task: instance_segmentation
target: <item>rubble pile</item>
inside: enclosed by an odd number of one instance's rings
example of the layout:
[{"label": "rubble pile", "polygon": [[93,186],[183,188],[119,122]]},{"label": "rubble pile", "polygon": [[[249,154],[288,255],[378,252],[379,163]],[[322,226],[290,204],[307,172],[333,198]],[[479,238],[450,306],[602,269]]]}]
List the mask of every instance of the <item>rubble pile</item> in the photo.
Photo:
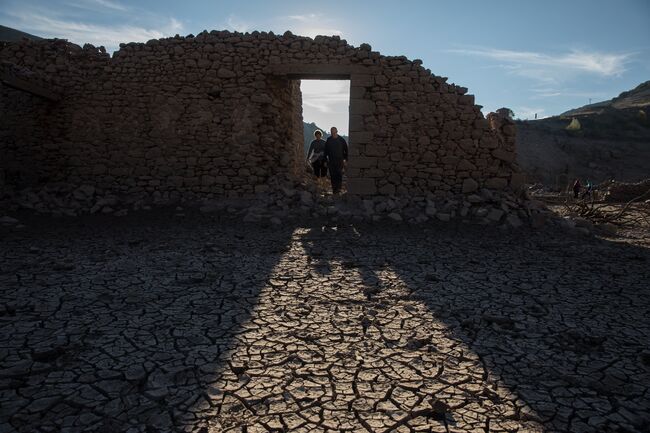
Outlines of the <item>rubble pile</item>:
[{"label": "rubble pile", "polygon": [[541,201],[531,199],[523,192],[516,194],[510,190],[495,191],[483,188],[469,194],[459,194],[444,198],[433,196],[379,196],[368,198],[352,194],[332,195],[317,185],[305,179],[300,182],[277,178],[271,181],[267,190],[249,198],[237,198],[225,199],[218,197],[205,199],[197,197],[192,201],[180,196],[144,193],[119,195],[87,185],[75,186],[63,183],[49,184],[39,189],[27,188],[5,197],[4,204],[9,210],[29,209],[42,214],[72,217],[85,214],[108,214],[116,216],[124,216],[133,211],[149,210],[157,206],[181,206],[198,208],[202,213],[225,213],[248,223],[262,222],[281,225],[283,221],[295,219],[323,219],[335,221],[366,222],[390,221],[418,224],[436,221],[444,222],[457,221],[497,225],[514,228],[525,226],[538,228],[554,218],[552,214]]}]

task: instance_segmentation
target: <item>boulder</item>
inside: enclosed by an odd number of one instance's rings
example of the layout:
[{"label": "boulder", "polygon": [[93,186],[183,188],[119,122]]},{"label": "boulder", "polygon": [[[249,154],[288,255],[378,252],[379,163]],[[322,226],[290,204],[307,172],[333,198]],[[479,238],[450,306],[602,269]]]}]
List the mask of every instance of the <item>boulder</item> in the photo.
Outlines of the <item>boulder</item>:
[{"label": "boulder", "polygon": [[494,177],[489,179],[485,182],[485,186],[490,189],[499,190],[506,188],[507,184],[508,184],[506,179]]},{"label": "boulder", "polygon": [[400,214],[395,212],[391,212],[386,216],[390,219],[394,221],[402,221],[402,217]]},{"label": "boulder", "polygon": [[510,214],[506,217],[506,221],[511,227],[516,228],[521,227],[523,224],[519,217],[514,214]]},{"label": "boulder", "polygon": [[509,152],[503,149],[499,148],[492,150],[492,155],[496,158],[503,161],[510,163],[514,161],[515,157],[515,155],[513,152]]},{"label": "boulder", "polygon": [[496,222],[500,221],[500,220],[504,214],[504,211],[500,209],[493,208],[488,212],[487,217],[490,221]]},{"label": "boulder", "polygon": [[307,191],[300,191],[300,200],[304,205],[311,206],[313,203],[313,197],[311,193]]},{"label": "boulder", "polygon": [[539,229],[545,225],[548,219],[548,217],[546,213],[542,213],[536,212],[537,213],[532,213],[530,219],[531,227],[535,229]]},{"label": "boulder", "polygon": [[19,220],[9,216],[2,216],[4,217],[0,217],[0,224],[7,226],[11,225],[15,225],[19,223]]},{"label": "boulder", "polygon": [[294,196],[296,194],[296,190],[292,188],[282,187],[281,189],[285,196],[289,197],[289,198]]}]

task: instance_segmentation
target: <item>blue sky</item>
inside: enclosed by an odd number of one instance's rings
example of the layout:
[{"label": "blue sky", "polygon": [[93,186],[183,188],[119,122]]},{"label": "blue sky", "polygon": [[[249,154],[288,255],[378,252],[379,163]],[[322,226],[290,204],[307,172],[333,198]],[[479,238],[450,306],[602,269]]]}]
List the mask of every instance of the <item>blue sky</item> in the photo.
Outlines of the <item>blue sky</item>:
[{"label": "blue sky", "polygon": [[[46,37],[63,37],[80,44],[88,42],[115,50],[120,42],[141,41],[166,36],[196,34],[205,29],[292,31],[301,35],[339,34],[354,46],[366,42],[384,55],[405,55],[412,59],[420,58],[434,74],[449,77],[449,81],[468,87],[486,113],[502,106],[510,107],[520,119],[553,115],[587,103],[607,99],[650,79],[650,0],[478,1],[382,1],[308,1],[262,1],[254,0],[220,1],[32,0],[0,0],[0,24]],[[305,119],[327,125],[336,120],[318,121],[327,112],[342,114],[347,108],[346,87],[338,83],[306,83]]]}]

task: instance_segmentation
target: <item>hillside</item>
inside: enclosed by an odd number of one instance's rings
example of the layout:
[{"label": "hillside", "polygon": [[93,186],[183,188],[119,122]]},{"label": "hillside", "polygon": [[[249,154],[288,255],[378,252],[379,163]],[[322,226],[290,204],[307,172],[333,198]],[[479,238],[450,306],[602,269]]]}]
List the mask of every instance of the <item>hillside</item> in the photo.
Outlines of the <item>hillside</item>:
[{"label": "hillside", "polygon": [[[325,141],[330,134],[328,130],[321,128],[314,123],[309,123],[303,122],[304,140],[304,147],[305,157],[307,154],[310,144],[314,139],[314,132],[317,130],[321,130],[323,133],[323,138]],[[341,135],[349,144],[349,140],[348,136],[341,134]]]},{"label": "hillside", "polygon": [[19,41],[23,38],[31,39],[36,40],[42,39],[42,38],[8,27],[0,25],[0,41],[10,42]]},{"label": "hillside", "polygon": [[647,107],[650,103],[650,80],[640,84],[640,85],[629,91],[623,92],[617,97],[604,101],[570,110],[560,116],[579,116],[595,114],[600,114],[609,109],[613,109],[622,110],[626,109]]},{"label": "hillside", "polygon": [[[517,133],[518,163],[529,176],[530,182],[542,182],[548,185],[559,186],[574,177],[589,178],[598,183],[611,178],[624,181],[636,181],[650,177],[650,80],[610,100],[567,111],[561,115],[534,121],[517,121]],[[580,128],[573,130],[566,130],[573,118],[577,119]]]}]

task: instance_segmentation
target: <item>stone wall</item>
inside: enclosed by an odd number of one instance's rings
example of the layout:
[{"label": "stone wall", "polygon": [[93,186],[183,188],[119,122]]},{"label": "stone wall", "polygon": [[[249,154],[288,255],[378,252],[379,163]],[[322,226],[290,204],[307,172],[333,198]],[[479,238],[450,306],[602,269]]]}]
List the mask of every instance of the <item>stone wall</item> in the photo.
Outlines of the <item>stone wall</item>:
[{"label": "stone wall", "polygon": [[16,188],[61,182],[77,185],[88,184],[116,194],[184,198],[250,197],[267,189],[272,180],[298,180],[304,170],[302,140],[300,78],[347,78],[351,81],[348,191],[361,195],[443,196],[462,192],[469,193],[481,187],[505,189],[517,169],[514,165],[514,124],[499,115],[485,118],[466,89],[446,82],[423,67],[420,60],[382,56],[365,43],[356,48],[337,37],[303,37],[254,32],[246,34],[214,31],[197,35],[123,44],[111,59],[101,47],[79,46],[60,40],[26,41],[0,44],[0,61],[25,72],[25,81],[44,76],[39,82],[62,96],[55,101],[4,85],[0,86],[0,169],[4,171],[5,184]]}]

